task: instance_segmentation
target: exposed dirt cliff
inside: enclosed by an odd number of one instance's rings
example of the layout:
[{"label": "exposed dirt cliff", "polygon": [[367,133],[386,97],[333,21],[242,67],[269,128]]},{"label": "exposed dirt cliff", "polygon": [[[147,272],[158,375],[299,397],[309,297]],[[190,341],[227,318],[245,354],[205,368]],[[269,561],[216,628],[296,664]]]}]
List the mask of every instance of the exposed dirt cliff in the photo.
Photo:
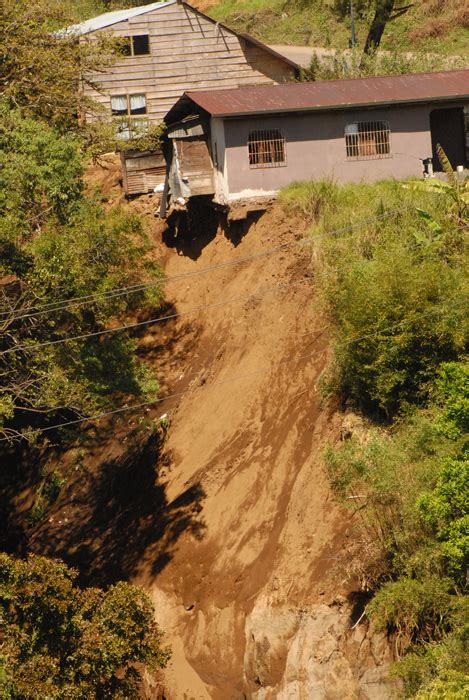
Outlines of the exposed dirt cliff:
[{"label": "exposed dirt cliff", "polygon": [[[345,560],[354,536],[354,520],[334,503],[320,462],[325,442],[340,436],[341,415],[321,402],[318,384],[327,361],[329,345],[326,326],[313,292],[303,223],[290,221],[277,205],[249,222],[220,227],[216,214],[192,213],[193,237],[183,225],[168,227],[153,217],[153,199],[146,196],[129,205],[148,215],[157,254],[168,277],[165,312],[182,314],[164,323],[144,327],[138,332],[140,356],[154,366],[162,382],[162,395],[181,394],[145,412],[146,419],[168,414],[165,443],[135,444],[130,437],[143,418],[138,414],[87,431],[88,447],[77,457],[79,447],[63,458],[79,465],[45,520],[28,533],[30,547],[44,553],[59,555],[80,567],[84,580],[103,584],[122,577],[141,583],[153,594],[161,623],[173,648],[173,659],[164,676],[165,697],[176,700],[205,698],[270,700],[274,698],[392,698],[395,687],[385,678],[391,654],[385,640],[372,634],[360,620],[360,599],[345,575]],[[215,268],[223,263],[250,256],[243,264]],[[112,196],[115,174],[107,181]],[[287,243],[273,254],[263,254]]]}]

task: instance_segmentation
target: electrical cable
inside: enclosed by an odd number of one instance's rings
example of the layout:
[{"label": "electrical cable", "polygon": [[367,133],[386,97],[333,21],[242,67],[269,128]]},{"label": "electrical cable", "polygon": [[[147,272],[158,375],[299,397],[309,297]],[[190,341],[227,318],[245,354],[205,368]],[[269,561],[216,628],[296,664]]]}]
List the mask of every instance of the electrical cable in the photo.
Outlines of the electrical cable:
[{"label": "electrical cable", "polygon": [[43,348],[78,340],[83,340],[91,337],[95,337],[168,321],[183,316],[241,301],[252,299],[279,289],[288,288],[304,284],[309,280],[305,279],[298,281],[279,284],[263,290],[245,295],[241,295],[225,300],[206,305],[202,305],[186,311],[170,314],[166,316],[146,320],[135,323],[74,336],[70,336],[33,345],[25,345],[9,348],[0,353],[0,357],[15,352],[35,352]]},{"label": "electrical cable", "polygon": [[[136,410],[181,397],[191,392],[192,388],[160,398],[139,403],[132,406],[124,406],[113,410],[100,413],[88,417],[75,419],[43,428],[38,431],[42,433],[87,422],[98,420],[105,417],[116,415],[130,411]],[[375,329],[375,331],[336,345],[336,348],[346,347],[362,341],[393,330],[405,324],[411,323],[418,319],[429,315],[438,313],[438,309],[433,309],[423,313],[418,314],[411,319],[406,319],[400,322],[384,328]],[[267,374],[269,370],[262,369],[235,376],[228,379],[216,382],[210,386],[222,386],[261,374]],[[301,356],[280,361],[277,366],[288,364],[324,354],[327,350],[319,350]],[[14,438],[28,437],[27,433],[17,433]],[[0,442],[9,441],[9,438],[0,438]]]},{"label": "electrical cable", "polygon": [[[129,294],[140,292],[162,285],[187,279],[195,276],[245,263],[281,252],[299,243],[296,240],[249,256],[245,256],[190,272],[149,283],[144,283],[118,288],[104,292],[52,302],[43,305],[35,311],[21,315],[15,316],[13,312],[4,310],[0,311],[0,317],[13,315],[13,320],[20,320],[58,311],[66,310],[70,306],[78,306],[105,301]],[[338,235],[403,212],[415,207],[407,206],[402,208],[385,212],[381,214],[341,228],[319,234],[306,239],[306,243],[325,237]]]}]

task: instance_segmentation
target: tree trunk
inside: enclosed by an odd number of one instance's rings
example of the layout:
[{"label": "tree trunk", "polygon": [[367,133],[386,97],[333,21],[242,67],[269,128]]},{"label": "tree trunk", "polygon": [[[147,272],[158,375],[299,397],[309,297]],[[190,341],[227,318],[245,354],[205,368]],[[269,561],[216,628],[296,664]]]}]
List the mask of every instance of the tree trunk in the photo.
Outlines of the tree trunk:
[{"label": "tree trunk", "polygon": [[376,8],[375,13],[364,47],[364,53],[369,54],[376,50],[379,45],[387,23],[390,19],[393,12],[396,0],[376,0]]}]

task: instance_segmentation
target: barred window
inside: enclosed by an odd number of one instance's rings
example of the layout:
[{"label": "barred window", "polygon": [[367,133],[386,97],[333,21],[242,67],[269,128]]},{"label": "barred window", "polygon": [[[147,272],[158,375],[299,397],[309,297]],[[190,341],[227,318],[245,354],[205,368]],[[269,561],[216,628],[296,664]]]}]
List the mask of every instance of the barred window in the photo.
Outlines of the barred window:
[{"label": "barred window", "polygon": [[372,121],[368,122],[357,122],[346,125],[345,130],[345,139],[347,159],[354,160],[362,160],[384,158],[391,157],[390,138],[390,128],[388,122],[384,121]]},{"label": "barred window", "polygon": [[279,167],[286,165],[286,159],[285,138],[279,129],[271,129],[269,130],[258,130],[250,132],[248,142],[249,162],[250,168],[256,168]]}]

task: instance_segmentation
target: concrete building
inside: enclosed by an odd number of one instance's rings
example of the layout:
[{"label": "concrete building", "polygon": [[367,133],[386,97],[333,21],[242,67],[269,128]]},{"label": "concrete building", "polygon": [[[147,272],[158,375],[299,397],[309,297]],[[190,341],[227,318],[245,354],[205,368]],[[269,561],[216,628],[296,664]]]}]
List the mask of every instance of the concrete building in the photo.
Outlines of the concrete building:
[{"label": "concrete building", "polygon": [[395,178],[420,177],[423,173],[423,161],[432,157],[435,170],[441,169],[436,151],[436,143],[441,144],[454,167],[468,163],[469,70],[330,81],[214,91],[191,91],[184,94],[164,118],[168,128],[167,160],[170,165],[168,184],[173,195],[186,197],[211,193],[215,202],[224,204],[239,200],[274,195],[291,181],[332,178],[340,182]]}]

